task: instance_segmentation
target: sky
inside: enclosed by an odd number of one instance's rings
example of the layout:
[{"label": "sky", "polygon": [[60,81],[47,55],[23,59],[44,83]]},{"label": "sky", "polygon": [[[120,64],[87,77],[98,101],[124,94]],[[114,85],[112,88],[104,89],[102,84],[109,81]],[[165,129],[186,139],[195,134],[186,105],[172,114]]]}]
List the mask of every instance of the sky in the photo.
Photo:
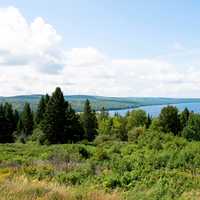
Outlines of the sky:
[{"label": "sky", "polygon": [[200,0],[170,0],[166,1],[160,0],[100,0],[36,0],[32,1],[22,0],[0,0],[0,96],[7,96],[27,94],[41,94],[50,93],[59,85],[66,95],[79,94],[84,94],[106,96],[122,96],[181,97],[200,97]]}]

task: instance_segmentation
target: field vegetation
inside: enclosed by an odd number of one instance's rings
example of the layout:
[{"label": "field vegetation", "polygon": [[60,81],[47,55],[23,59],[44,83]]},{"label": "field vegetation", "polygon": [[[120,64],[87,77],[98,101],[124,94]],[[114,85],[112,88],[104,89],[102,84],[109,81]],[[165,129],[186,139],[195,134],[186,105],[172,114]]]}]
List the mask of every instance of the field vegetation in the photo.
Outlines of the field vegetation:
[{"label": "field vegetation", "polygon": [[103,107],[100,113],[93,111],[88,100],[85,102],[84,111],[81,115],[74,111],[69,103],[65,101],[59,87],[53,94],[42,97],[36,112],[31,111],[30,105],[26,103],[22,112],[15,111],[9,103],[2,104],[0,108],[0,144],[0,179],[0,199],[5,200],[79,200],[169,200],[177,199],[182,200],[200,199],[200,116],[186,109],[182,112],[178,111],[176,107],[170,106],[164,107],[158,118],[153,118],[141,110],[132,111],[123,117],[119,115],[110,116]]}]

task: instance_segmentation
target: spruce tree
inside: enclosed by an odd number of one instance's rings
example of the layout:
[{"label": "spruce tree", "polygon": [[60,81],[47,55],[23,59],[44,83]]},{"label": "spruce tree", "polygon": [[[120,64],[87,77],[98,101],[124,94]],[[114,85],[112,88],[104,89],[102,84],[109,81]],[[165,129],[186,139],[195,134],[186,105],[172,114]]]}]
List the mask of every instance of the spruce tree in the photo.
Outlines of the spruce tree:
[{"label": "spruce tree", "polygon": [[35,120],[36,124],[41,124],[39,123],[43,120],[46,109],[49,99],[50,98],[48,94],[44,95],[46,96],[42,96],[39,102],[38,107],[36,113]]},{"label": "spruce tree", "polygon": [[81,126],[79,115],[75,113],[75,112],[72,108],[70,104],[69,103],[66,109],[65,116],[65,136],[64,138],[65,142],[75,142],[79,141],[83,139],[83,135],[84,131],[82,125]]},{"label": "spruce tree", "polygon": [[25,136],[26,137],[32,134],[34,123],[33,118],[33,114],[31,110],[30,105],[29,103],[25,103],[23,111],[21,115],[21,118],[23,133]]},{"label": "spruce tree", "polygon": [[146,127],[147,128],[149,128],[152,122],[152,117],[148,114],[147,118]]},{"label": "spruce tree", "polygon": [[23,124],[21,118],[19,118],[17,125],[17,133],[18,135],[23,134]]},{"label": "spruce tree", "polygon": [[6,120],[6,124],[7,134],[11,136],[12,138],[12,135],[15,129],[15,118],[13,110],[12,105],[6,102],[4,105],[4,115]]},{"label": "spruce tree", "polygon": [[17,130],[17,126],[19,119],[19,113],[16,109],[14,112],[14,120],[15,132]]},{"label": "spruce tree", "polygon": [[49,144],[62,143],[63,143],[64,134],[65,118],[65,110],[66,106],[63,94],[60,88],[58,86],[50,98],[47,105],[43,121],[42,122],[41,127],[44,134],[44,142]]},{"label": "spruce tree", "polygon": [[97,133],[97,121],[95,111],[92,111],[89,100],[87,99],[84,106],[83,121],[83,125],[85,133],[85,139],[87,139],[89,141],[95,140],[94,139]]},{"label": "spruce tree", "polygon": [[8,143],[13,142],[13,136],[11,131],[10,130],[10,126],[8,120],[6,119],[4,106],[1,103],[0,108],[0,143]]},{"label": "spruce tree", "polygon": [[38,107],[36,113],[35,120],[36,124],[39,124],[43,119],[45,111],[46,106],[45,102],[45,98],[46,97],[42,96],[39,102]]},{"label": "spruce tree", "polygon": [[186,108],[185,108],[182,113],[181,113],[179,117],[180,119],[180,129],[183,130],[184,128],[185,126],[186,128],[189,119],[190,113],[188,109]]}]

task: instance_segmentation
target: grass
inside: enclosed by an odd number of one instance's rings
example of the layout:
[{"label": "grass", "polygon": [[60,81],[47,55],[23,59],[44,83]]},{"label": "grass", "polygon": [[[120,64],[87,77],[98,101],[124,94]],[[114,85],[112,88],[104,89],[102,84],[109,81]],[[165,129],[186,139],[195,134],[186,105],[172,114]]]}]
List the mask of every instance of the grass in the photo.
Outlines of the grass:
[{"label": "grass", "polygon": [[47,199],[88,200],[147,200],[145,199],[171,200],[175,199],[182,200],[192,199],[196,200],[200,198],[200,142],[189,142],[184,139],[167,134],[147,131],[135,141],[131,143],[112,141],[108,141],[97,145],[71,144],[61,145],[41,146],[33,143],[25,144],[5,144],[0,145],[0,199],[5,200]]},{"label": "grass", "polygon": [[21,177],[14,178],[10,180],[7,180],[1,184],[0,188],[1,194],[1,200],[119,200],[119,194],[114,192],[109,194],[99,190],[89,191],[81,189],[82,188],[65,187],[58,184],[35,180],[30,181],[25,177],[21,176]]}]

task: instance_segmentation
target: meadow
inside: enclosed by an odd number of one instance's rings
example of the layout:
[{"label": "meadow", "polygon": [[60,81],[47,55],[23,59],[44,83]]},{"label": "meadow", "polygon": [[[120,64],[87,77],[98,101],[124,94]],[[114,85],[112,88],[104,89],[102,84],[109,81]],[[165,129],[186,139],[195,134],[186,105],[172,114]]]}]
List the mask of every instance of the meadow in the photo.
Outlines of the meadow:
[{"label": "meadow", "polygon": [[46,146],[39,145],[32,142],[25,144],[16,143],[14,144],[0,144],[0,192],[1,200],[16,200],[45,199],[60,200],[64,199],[75,200],[144,200],[148,199],[169,200],[174,199],[187,200],[200,198],[200,142],[190,142],[183,138],[176,136],[155,131],[145,131],[140,134],[136,140],[132,142],[112,141],[110,140],[102,142],[97,138],[94,142],[85,144],[61,144]]}]

